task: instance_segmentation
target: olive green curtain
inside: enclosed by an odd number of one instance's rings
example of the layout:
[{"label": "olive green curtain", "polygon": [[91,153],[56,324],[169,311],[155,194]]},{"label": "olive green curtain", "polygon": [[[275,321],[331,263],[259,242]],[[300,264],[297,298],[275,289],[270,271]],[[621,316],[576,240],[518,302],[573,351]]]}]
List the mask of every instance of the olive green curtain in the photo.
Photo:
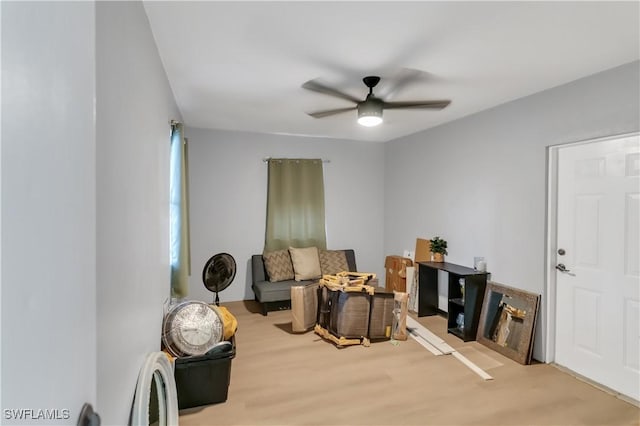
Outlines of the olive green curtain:
[{"label": "olive green curtain", "polygon": [[266,234],[264,252],[281,249],[285,249],[290,246],[303,248],[314,246],[326,250],[323,166],[322,159],[269,159],[268,164],[268,185]]},{"label": "olive green curtain", "polygon": [[190,251],[188,197],[188,169],[187,142],[184,137],[182,124],[177,123],[172,125],[170,163],[170,253],[171,275],[171,297],[180,299],[186,297],[188,293],[190,268]]}]

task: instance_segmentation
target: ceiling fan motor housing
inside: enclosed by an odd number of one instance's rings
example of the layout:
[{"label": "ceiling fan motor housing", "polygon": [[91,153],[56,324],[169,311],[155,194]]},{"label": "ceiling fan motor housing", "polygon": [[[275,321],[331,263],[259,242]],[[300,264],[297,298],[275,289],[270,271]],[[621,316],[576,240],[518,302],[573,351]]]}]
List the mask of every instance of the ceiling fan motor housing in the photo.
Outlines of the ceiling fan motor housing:
[{"label": "ceiling fan motor housing", "polygon": [[383,101],[379,99],[372,95],[368,95],[366,100],[358,103],[358,116],[369,116],[382,117]]}]

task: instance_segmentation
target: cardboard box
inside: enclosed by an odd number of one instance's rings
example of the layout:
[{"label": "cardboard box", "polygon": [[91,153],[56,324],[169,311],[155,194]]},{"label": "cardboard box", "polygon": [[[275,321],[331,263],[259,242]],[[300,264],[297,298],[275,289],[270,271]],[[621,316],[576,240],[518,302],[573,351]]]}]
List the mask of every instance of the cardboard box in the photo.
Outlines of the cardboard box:
[{"label": "cardboard box", "polygon": [[297,333],[301,332],[305,332],[313,328],[316,325],[318,300],[317,297],[319,287],[318,283],[314,283],[306,285],[291,286],[291,303],[292,325],[292,331]]},{"label": "cardboard box", "polygon": [[386,277],[385,282],[385,287],[386,291],[391,292],[395,291],[402,292],[406,292],[406,266],[413,266],[413,262],[411,259],[400,256],[387,256],[385,260]]}]

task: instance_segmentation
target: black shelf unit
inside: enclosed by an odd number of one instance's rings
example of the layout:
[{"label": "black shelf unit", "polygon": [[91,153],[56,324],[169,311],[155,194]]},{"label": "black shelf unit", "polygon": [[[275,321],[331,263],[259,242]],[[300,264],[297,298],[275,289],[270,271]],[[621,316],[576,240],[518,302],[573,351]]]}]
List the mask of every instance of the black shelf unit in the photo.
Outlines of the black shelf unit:
[{"label": "black shelf unit", "polygon": [[[418,262],[419,274],[418,317],[440,314],[447,318],[447,331],[465,341],[475,340],[488,276],[488,272],[482,272],[460,265],[444,262]],[[438,271],[444,271],[448,273],[448,300],[447,313],[438,309]],[[464,314],[463,330],[459,330],[456,320],[460,313]],[[464,300],[460,287],[460,279],[465,279],[465,289]]]}]

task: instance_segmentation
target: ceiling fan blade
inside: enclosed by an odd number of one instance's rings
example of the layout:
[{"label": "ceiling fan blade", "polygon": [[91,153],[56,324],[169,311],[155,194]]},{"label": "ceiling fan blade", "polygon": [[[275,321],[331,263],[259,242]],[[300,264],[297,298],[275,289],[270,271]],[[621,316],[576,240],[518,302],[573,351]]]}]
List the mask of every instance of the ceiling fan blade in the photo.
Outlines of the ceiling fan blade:
[{"label": "ceiling fan blade", "polygon": [[356,103],[360,102],[362,100],[350,95],[342,92],[334,88],[328,86],[315,80],[311,80],[306,82],[301,86],[305,89],[316,92],[325,94],[347,100]]},{"label": "ceiling fan blade", "polygon": [[357,106],[352,106],[354,107],[349,107],[329,110],[319,111],[307,114],[311,116],[312,117],[317,118],[321,118],[345,112],[350,111],[357,109]]},{"label": "ceiling fan blade", "polygon": [[407,86],[425,79],[428,75],[428,72],[407,68],[402,68],[394,75],[386,79],[387,84],[378,91],[378,97],[385,99],[389,99],[395,96]]},{"label": "ceiling fan blade", "polygon": [[383,102],[383,109],[442,109],[449,105],[452,102],[449,100],[434,100],[432,101],[425,101],[387,102]]}]

